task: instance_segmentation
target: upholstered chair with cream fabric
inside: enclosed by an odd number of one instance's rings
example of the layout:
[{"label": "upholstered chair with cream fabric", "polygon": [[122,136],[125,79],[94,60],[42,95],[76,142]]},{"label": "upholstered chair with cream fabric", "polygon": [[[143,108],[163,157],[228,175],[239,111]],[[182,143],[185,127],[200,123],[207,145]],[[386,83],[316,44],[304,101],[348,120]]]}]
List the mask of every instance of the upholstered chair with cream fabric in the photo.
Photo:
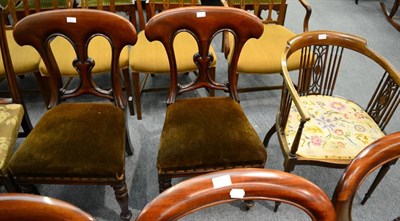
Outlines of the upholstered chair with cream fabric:
[{"label": "upholstered chair with cream fabric", "polygon": [[[310,31],[299,35],[289,40],[285,51],[282,57],[282,66],[285,86],[282,91],[282,99],[275,126],[265,136],[264,143],[266,147],[272,135],[277,132],[284,159],[284,170],[288,172],[292,171],[296,165],[314,165],[337,168],[345,168],[366,146],[385,135],[384,129],[388,124],[400,102],[400,73],[386,59],[369,48],[363,38],[349,34],[331,31]],[[288,61],[296,52],[301,54],[299,71],[293,74],[294,78],[289,75]],[[352,94],[365,94],[365,99],[352,100]],[[378,173],[375,183],[379,183],[385,173]],[[368,70],[362,69],[367,62],[375,67]],[[365,79],[364,75],[369,75],[367,79],[375,79],[375,81]],[[343,76],[355,81],[343,80]],[[371,192],[363,199],[364,204]],[[346,69],[342,64],[346,63]]]}]

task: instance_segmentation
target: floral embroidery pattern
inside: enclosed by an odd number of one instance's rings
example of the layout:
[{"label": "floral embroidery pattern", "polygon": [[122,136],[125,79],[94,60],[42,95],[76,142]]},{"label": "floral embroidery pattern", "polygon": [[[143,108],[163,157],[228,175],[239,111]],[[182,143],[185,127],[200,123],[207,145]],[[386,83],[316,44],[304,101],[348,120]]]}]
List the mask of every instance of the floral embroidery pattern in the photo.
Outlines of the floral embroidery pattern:
[{"label": "floral embroidery pattern", "polygon": [[[376,140],[384,136],[384,134],[373,120],[363,109],[353,102],[342,98],[329,96],[314,95],[306,96],[300,98],[303,106],[311,118],[305,125],[300,142],[299,148],[297,154],[306,157],[315,158],[319,158],[323,157],[329,159],[352,159],[366,146]],[[289,146],[291,146],[297,131],[300,121],[300,117],[296,108],[292,105],[291,110],[285,130],[286,138]]]},{"label": "floral embroidery pattern", "polygon": [[6,160],[9,156],[12,149],[14,147],[20,126],[21,120],[23,116],[23,109],[21,105],[17,104],[9,104],[5,105],[0,105],[0,169],[2,169]]}]

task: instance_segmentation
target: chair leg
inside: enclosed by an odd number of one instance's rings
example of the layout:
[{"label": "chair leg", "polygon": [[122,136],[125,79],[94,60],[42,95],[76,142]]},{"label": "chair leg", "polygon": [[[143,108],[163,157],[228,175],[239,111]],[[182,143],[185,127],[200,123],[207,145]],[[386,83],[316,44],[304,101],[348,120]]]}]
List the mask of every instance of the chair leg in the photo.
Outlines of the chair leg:
[{"label": "chair leg", "polygon": [[[209,67],[209,73],[208,71],[210,78],[213,80],[211,81],[215,81],[216,75],[215,76],[216,69],[215,67],[211,67],[210,69]],[[210,97],[214,97],[215,95],[215,90],[213,89],[209,89],[209,95]]]},{"label": "chair leg", "polygon": [[276,128],[276,122],[268,132],[265,137],[263,141],[264,146],[267,147],[270,140],[273,134],[277,131]]},{"label": "chair leg", "polygon": [[123,220],[130,220],[131,216],[132,218],[132,213],[129,209],[128,202],[129,199],[128,192],[127,190],[125,181],[123,181],[119,183],[111,186],[113,187],[115,193],[116,199],[121,209],[121,211],[120,218]]},{"label": "chair leg", "polygon": [[251,207],[255,206],[254,205],[254,201],[252,200],[244,200],[244,201],[246,208],[245,207],[246,211],[249,211]]},{"label": "chair leg", "polygon": [[23,184],[19,185],[21,189],[21,192],[25,193],[29,193],[33,194],[40,195],[40,193],[36,187],[35,185],[31,184]]},{"label": "chair leg", "polygon": [[159,193],[161,193],[172,186],[171,182],[172,180],[172,178],[163,176],[159,174],[158,176],[159,188]]},{"label": "chair leg", "polygon": [[17,185],[11,177],[11,176],[2,174],[1,176],[0,174],[0,182],[5,188],[7,192],[22,192],[21,188]]},{"label": "chair leg", "polygon": [[125,150],[128,155],[128,156],[132,156],[133,154],[133,149],[129,133],[128,127],[127,125],[126,132],[126,141]]},{"label": "chair leg", "polygon": [[373,182],[365,195],[361,203],[363,206],[366,202],[370,197],[378,185],[389,170],[391,165],[394,165],[397,161],[397,159],[393,161],[387,163],[382,166]]},{"label": "chair leg", "polygon": [[[284,165],[284,172],[290,173],[294,168],[294,165],[293,160],[288,159],[290,160],[285,160]],[[274,208],[274,212],[277,212],[279,207],[281,204],[281,202],[277,201],[276,200]]]},{"label": "chair leg", "polygon": [[135,101],[137,114],[137,118],[138,120],[142,119],[141,106],[141,101],[140,94],[141,96],[140,89],[140,82],[139,73],[135,72],[132,72],[133,82],[134,97]]},{"label": "chair leg", "polygon": [[127,98],[130,114],[132,117],[134,114],[134,107],[133,102],[132,91],[131,82],[129,74],[129,69],[127,68],[123,69],[122,70],[126,92]]},{"label": "chair leg", "polygon": [[41,94],[43,98],[47,108],[48,107],[50,100],[50,96],[49,98],[50,92],[49,81],[49,77],[45,76],[42,76],[40,72],[36,71],[34,73],[35,78],[39,88]]}]

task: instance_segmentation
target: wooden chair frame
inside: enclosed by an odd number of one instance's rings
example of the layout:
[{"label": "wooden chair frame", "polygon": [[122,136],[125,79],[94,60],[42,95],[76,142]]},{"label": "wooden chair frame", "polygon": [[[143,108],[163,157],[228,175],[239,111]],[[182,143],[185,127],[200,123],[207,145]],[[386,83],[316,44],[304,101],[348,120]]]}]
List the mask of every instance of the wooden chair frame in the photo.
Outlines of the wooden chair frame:
[{"label": "wooden chair frame", "polygon": [[[144,16],[144,10],[142,10],[142,5],[138,11],[139,16],[142,18],[146,17],[148,22],[152,17],[161,12],[172,9],[191,6],[200,6],[199,0],[149,0],[144,7],[146,16]],[[133,67],[132,68],[133,88],[134,92],[135,102],[137,114],[137,119],[142,119],[141,94],[144,93],[166,91],[168,91],[168,87],[146,88],[146,85],[149,75],[154,76],[157,74],[153,73],[143,73],[146,75],[140,83],[140,73],[135,71]],[[215,66],[210,66],[210,76],[215,80]],[[209,89],[209,95],[214,96],[215,94],[214,89]],[[143,30],[145,29],[145,22],[140,24],[140,29]],[[181,73],[189,74],[185,71],[177,70]],[[193,70],[196,75],[198,70]],[[138,0],[137,5],[141,4]]]},{"label": "wooden chair frame", "polygon": [[4,194],[0,194],[0,212],[2,215],[2,219],[15,220],[23,220],[29,218],[33,218],[37,220],[50,220],[57,221],[70,220],[91,221],[95,220],[93,217],[77,207],[71,204],[64,201],[48,197],[29,194],[19,193],[8,193]]},{"label": "wooden chair frame", "polygon": [[[336,220],[336,216],[332,204],[327,196],[321,189],[311,182],[299,176],[279,171],[267,169],[234,169],[205,174],[186,180],[176,185],[174,188],[159,195],[144,208],[136,219],[138,221],[152,220],[156,221],[167,220],[177,220],[182,217],[202,209],[213,206],[238,200],[280,200],[291,205],[299,208],[309,215],[311,219],[321,221]],[[233,184],[218,188],[214,187],[212,180],[220,177],[228,177]],[[243,190],[244,194],[243,198],[236,198],[231,196],[232,189]]]},{"label": "wooden chair frame", "polygon": [[[16,75],[14,74],[14,70],[9,50],[6,36],[5,32],[6,26],[4,18],[3,10],[4,9],[0,8],[0,46],[2,58],[9,90],[10,96],[11,98],[0,98],[0,105],[5,104],[9,104],[14,103],[22,105],[24,109],[24,113],[23,118],[21,124],[23,131],[19,133],[18,137],[25,137],[29,134],[33,127],[30,119],[22,96],[17,83]],[[19,188],[15,184],[12,179],[11,175],[6,171],[0,171],[0,184],[4,185],[8,192],[12,192],[19,191]]]},{"label": "wooden chair frame", "polygon": [[[137,39],[136,34],[136,29],[130,22],[114,13],[96,10],[78,9],[69,9],[65,10],[55,10],[31,15],[21,20],[16,26],[14,30],[14,35],[17,42],[21,45],[31,45],[38,51],[51,75],[50,93],[50,101],[49,103],[50,111],[64,100],[85,94],[89,94],[112,101],[118,109],[125,110],[126,102],[123,95],[119,70],[119,56],[123,48],[128,45],[134,45]],[[31,184],[58,184],[111,185],[115,192],[116,198],[122,210],[120,217],[124,220],[129,220],[132,215],[128,207],[128,195],[125,182],[125,171],[119,176],[117,173],[114,178],[88,177],[49,177],[45,175],[35,176],[16,176],[13,172],[12,164],[14,164],[13,158],[10,164],[10,171],[18,185],[28,187],[29,191],[38,192],[34,189],[29,189]],[[87,48],[91,39],[99,35],[105,37],[110,43],[112,50],[112,69],[110,77],[113,89],[112,92],[98,88],[93,82],[91,74],[91,70],[94,65],[93,59],[88,56]],[[50,46],[49,46],[51,39],[58,36],[64,37],[73,44],[78,57],[74,60],[73,64],[80,75],[80,83],[76,89],[72,91],[59,91],[62,87],[61,80],[61,74],[59,70]],[[128,126],[123,130],[126,131],[124,147],[129,155],[133,154],[129,140]],[[75,18],[70,25],[66,18]],[[99,18],[104,18],[101,23],[97,22]],[[113,28],[118,23],[118,29]],[[83,30],[78,32],[75,30]]]},{"label": "wooden chair frame", "polygon": [[[171,81],[167,103],[171,107],[175,103],[177,96],[185,92],[195,90],[199,88],[206,88],[228,92],[233,101],[239,102],[238,94],[236,88],[237,75],[229,73],[235,73],[236,67],[235,63],[239,57],[240,52],[245,42],[250,38],[256,38],[261,35],[263,27],[261,22],[253,15],[246,13],[239,9],[219,7],[188,7],[171,10],[159,14],[152,18],[148,23],[145,30],[146,37],[151,41],[157,40],[162,42],[167,52],[170,64],[171,76]],[[193,82],[185,85],[178,84],[177,79],[178,72],[173,48],[169,41],[181,31],[187,31],[195,37],[200,51],[192,57],[199,69],[197,77]],[[232,65],[230,67],[233,71],[228,72],[228,83],[223,83],[215,82],[210,74],[209,66],[212,62],[213,58],[209,52],[209,48],[212,38],[218,33],[225,30],[232,32],[236,37],[236,45]],[[224,167],[209,167],[185,169],[167,172],[159,170],[159,188],[161,192],[171,186],[171,179],[177,177],[191,176],[225,169],[235,167],[235,165],[231,165]],[[248,25],[249,29],[242,29],[230,19],[225,18],[235,17]],[[206,16],[196,19],[195,14],[204,12]],[[260,165],[237,166],[240,167],[264,167],[264,163]],[[214,100],[214,98],[198,98],[201,99],[210,99]],[[209,145],[218,145],[211,142]]]},{"label": "wooden chair frame", "polygon": [[366,178],[374,171],[381,167],[379,174],[382,171],[388,171],[390,166],[396,163],[400,156],[400,131],[386,136],[374,142],[367,147],[349,164],[337,185],[332,197],[332,201],[339,221],[352,221],[351,212],[353,201],[358,189]]},{"label": "wooden chair frame", "polygon": [[399,31],[400,31],[400,24],[394,20],[394,17],[396,14],[400,5],[400,1],[398,0],[394,0],[394,2],[392,8],[390,12],[388,12],[387,8],[384,2],[382,0],[380,3],[381,8],[386,18],[391,25]]},{"label": "wooden chair frame", "polygon": [[[344,49],[357,52],[379,65],[384,71],[382,77],[365,110],[383,131],[391,118],[400,102],[400,73],[384,58],[369,48],[368,49],[366,40],[353,35],[331,31],[314,31],[301,34],[290,40],[284,54],[282,56],[282,62],[284,82],[280,110],[278,111],[276,123],[265,136],[263,145],[267,146],[272,135],[277,131],[278,138],[280,143],[281,149],[285,159],[284,164],[284,170],[288,172],[292,171],[296,165],[314,165],[335,168],[346,168],[352,159],[327,159],[323,158],[319,159],[303,157],[296,153],[299,147],[304,125],[311,119],[300,100],[300,96],[311,95],[326,95],[331,96],[334,92],[337,77]],[[299,126],[292,145],[288,147],[288,143],[286,139],[285,130],[292,103],[294,104],[300,116]],[[286,66],[286,61],[294,51],[302,51],[302,65],[299,71],[298,83],[295,88]],[[364,204],[373,190],[386,173],[378,173],[375,181],[367,195],[362,202]]]},{"label": "wooden chair frame", "polygon": [[[284,26],[285,19],[288,5],[286,0],[250,0],[226,0],[223,4],[227,7],[233,7],[243,9],[241,10],[253,11],[254,14],[260,18],[265,25],[269,24],[273,24],[277,25]],[[283,85],[269,85],[267,86],[262,86],[242,88],[238,88],[238,93],[244,92],[248,92],[268,90],[272,90],[281,89]],[[305,10],[305,14],[303,22],[303,30],[304,32],[308,31],[309,27],[309,20],[311,16],[312,10],[305,0],[299,0],[299,3],[303,6]],[[230,48],[229,39],[227,33],[224,33],[222,45],[223,50],[224,54],[227,59],[230,52]],[[262,11],[266,11],[266,16],[261,17]],[[238,73],[239,74],[243,71],[239,69]],[[272,73],[264,73],[267,74],[274,74]]]}]

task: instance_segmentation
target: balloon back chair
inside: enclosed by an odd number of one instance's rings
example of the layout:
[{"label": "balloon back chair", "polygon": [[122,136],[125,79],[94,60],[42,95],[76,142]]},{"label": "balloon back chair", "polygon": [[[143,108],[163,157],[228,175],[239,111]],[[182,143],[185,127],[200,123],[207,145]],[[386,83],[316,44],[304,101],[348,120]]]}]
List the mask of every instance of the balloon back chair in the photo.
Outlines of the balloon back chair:
[{"label": "balloon back chair", "polygon": [[[171,72],[171,83],[168,96],[166,116],[160,140],[157,162],[160,192],[170,187],[172,178],[196,175],[209,172],[238,167],[264,167],[267,156],[266,151],[258,135],[247,119],[239,103],[236,87],[236,75],[227,75],[228,82],[223,84],[212,80],[209,70],[214,58],[209,49],[212,39],[219,31],[228,30],[236,36],[236,45],[233,60],[237,61],[241,48],[249,38],[259,37],[262,33],[263,27],[261,21],[255,16],[238,9],[219,7],[206,6],[202,7],[190,7],[168,10],[153,17],[148,23],[145,30],[146,37],[151,41],[158,40],[163,44],[168,55]],[[195,37],[199,52],[190,56],[198,66],[199,72],[195,81],[185,85],[177,84],[177,61],[172,41],[175,36],[182,31],[186,31]],[[207,88],[226,91],[231,96],[215,97],[208,97],[177,99],[177,95],[199,88]],[[236,66],[232,64],[231,68],[235,70]],[[243,29],[243,25],[249,28]]]},{"label": "balloon back chair", "polygon": [[[96,10],[74,9],[66,10],[56,10],[34,14],[26,17],[17,24],[14,30],[14,36],[19,45],[32,45],[40,54],[50,74],[50,109],[44,114],[31,132],[16,151],[10,161],[9,170],[17,184],[21,186],[23,190],[37,192],[32,184],[56,184],[111,185],[114,189],[117,200],[121,208],[121,218],[127,220],[132,216],[128,206],[128,195],[125,182],[125,150],[131,155],[132,151],[128,142],[125,112],[126,101],[123,96],[119,71],[119,58],[124,46],[136,44],[136,28],[126,19],[113,13]],[[70,62],[78,71],[80,82],[74,91],[63,91],[60,79],[62,75],[52,51],[51,42],[53,38],[64,38],[73,45],[78,57]],[[91,71],[96,61],[88,55],[89,42],[98,36],[104,37],[112,49],[110,58],[111,68],[110,80],[112,91],[100,89],[92,81]],[[85,102],[84,97],[71,99],[81,95],[90,95],[105,99],[108,102]],[[66,99],[71,102],[60,103]],[[110,99],[114,104],[109,103]]]},{"label": "balloon back chair", "polygon": [[[286,203],[299,208],[308,214],[313,221],[336,221],[335,212],[332,203],[325,193],[321,189],[311,182],[299,176],[279,171],[267,169],[247,169],[234,169],[205,174],[186,180],[178,184],[172,189],[164,192],[149,203],[141,212],[136,220],[141,221],[152,220],[156,221],[169,220],[175,220],[199,210],[209,207],[241,199],[252,200],[280,200]],[[224,185],[220,184],[217,180],[224,180],[228,181]]]},{"label": "balloon back chair", "polygon": [[59,221],[70,220],[91,221],[95,220],[93,217],[75,206],[64,201],[48,197],[29,194],[21,193],[7,193],[5,194],[0,194],[0,212],[2,215],[2,219],[7,220],[46,220]]},{"label": "balloon back chair", "polygon": [[[168,85],[164,87],[157,82],[156,76],[169,75],[170,69],[168,61],[168,57],[163,46],[160,42],[150,42],[146,37],[144,33],[144,27],[140,27],[142,31],[138,34],[138,41],[136,45],[131,48],[129,61],[132,72],[133,86],[135,100],[135,104],[137,112],[137,118],[141,120],[142,116],[141,94],[149,92],[153,92],[168,91]],[[189,34],[185,32],[181,32],[176,37],[174,43],[174,49],[176,54],[177,64],[177,72],[181,74],[187,74],[192,72],[196,74],[199,70],[192,58],[193,54],[197,52],[197,47],[196,40]],[[159,13],[172,9],[200,5],[200,1],[196,0],[150,0],[145,4],[146,16],[141,16],[149,19]],[[212,79],[215,79],[215,72],[217,57],[212,46],[210,46],[210,51],[213,55],[214,59],[209,67],[209,73]],[[149,86],[151,82],[148,82],[149,76],[153,76],[153,86]],[[210,96],[214,96],[214,90],[210,88],[208,92]],[[141,73],[143,77],[141,81],[140,73]]]},{"label": "balloon back chair", "polygon": [[[251,74],[255,75],[278,74],[282,72],[281,61],[281,55],[284,51],[287,41],[291,38],[295,36],[295,32],[284,26],[288,4],[286,0],[227,0],[226,6],[238,8],[248,11],[250,10],[263,21],[264,31],[261,37],[257,39],[252,39],[247,42],[243,48],[237,66],[237,75]],[[283,85],[250,85],[252,86],[241,87],[237,90],[240,92],[246,92],[281,89]],[[232,48],[235,47],[232,34],[225,34],[224,41],[224,48],[225,56],[228,60],[230,66],[232,62]],[[298,0],[305,10],[305,14],[303,20],[303,31],[308,31],[308,24],[311,14],[311,8],[304,0]],[[289,70],[298,69],[300,65],[298,59],[299,53],[297,53],[289,60],[288,65]]]},{"label": "balloon back chair", "polygon": [[332,197],[332,201],[334,205],[338,219],[341,221],[352,221],[351,215],[352,203],[358,189],[368,175],[380,167],[387,168],[396,163],[400,156],[400,131],[381,138],[364,148],[353,160],[346,169],[344,173],[339,181]]},{"label": "balloon back chair", "polygon": [[[282,98],[275,125],[265,136],[264,145],[268,145],[270,139],[276,130],[284,158],[284,171],[289,172],[293,170],[296,165],[315,165],[334,168],[345,168],[359,152],[363,150],[369,144],[385,135],[384,130],[400,102],[400,73],[384,58],[368,47],[366,40],[353,35],[332,31],[311,31],[299,35],[289,40],[285,52],[282,56],[282,62],[284,81],[285,85],[282,91]],[[301,53],[300,61],[301,67],[295,76],[298,80],[296,87],[293,83],[293,79],[289,73],[287,65],[290,58],[296,51]],[[377,184],[384,175],[384,172],[380,172],[376,179]],[[363,101],[363,95],[371,96],[368,103],[368,97]],[[370,68],[366,70],[361,69],[368,64]],[[368,195],[364,198],[363,203],[368,199]]]},{"label": "balloon back chair", "polygon": [[[62,76],[61,80],[63,83],[63,91],[71,90],[76,82],[76,80],[79,75],[77,70],[71,65],[71,61],[76,58],[77,54],[71,44],[65,38],[59,37],[52,40],[51,45],[54,56],[59,66],[59,69]],[[89,52],[89,56],[96,60],[96,63],[91,70],[94,75],[102,75],[102,74],[111,72],[111,67],[110,63],[112,54],[111,49],[106,39],[101,37],[95,37],[88,48]],[[19,3],[16,9],[17,9],[15,18],[18,19],[21,12],[18,8],[32,8],[37,10],[24,10],[24,15],[32,14],[37,12],[66,8],[70,9],[76,6],[76,2],[72,0],[41,0],[24,0]],[[94,0],[86,1],[79,1],[84,5],[78,5],[81,8],[89,9],[88,8],[113,12],[121,10],[134,14],[135,6],[132,2],[126,5],[126,1],[113,1]],[[125,47],[121,52],[119,64],[125,88],[130,114],[134,116],[134,102],[132,98],[132,91],[131,82],[129,74],[129,64],[128,60],[129,56],[129,48]],[[43,60],[39,60],[37,67],[42,77],[48,81],[49,73]],[[133,25],[136,25],[136,17],[132,18]],[[96,76],[94,82],[98,82]],[[139,20],[143,23],[143,18]]]},{"label": "balloon back chair", "polygon": [[[18,136],[26,137],[32,129],[32,125],[24,104],[23,99],[18,87],[11,57],[7,41],[3,9],[0,8],[0,41],[1,57],[4,70],[5,78],[7,80],[10,97],[4,98],[0,97],[0,128],[1,126],[0,135],[0,185],[4,185],[7,191],[12,192],[18,191],[11,181],[7,170],[8,164],[17,140]],[[22,123],[23,132],[19,133],[21,125]]]}]

